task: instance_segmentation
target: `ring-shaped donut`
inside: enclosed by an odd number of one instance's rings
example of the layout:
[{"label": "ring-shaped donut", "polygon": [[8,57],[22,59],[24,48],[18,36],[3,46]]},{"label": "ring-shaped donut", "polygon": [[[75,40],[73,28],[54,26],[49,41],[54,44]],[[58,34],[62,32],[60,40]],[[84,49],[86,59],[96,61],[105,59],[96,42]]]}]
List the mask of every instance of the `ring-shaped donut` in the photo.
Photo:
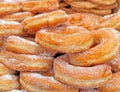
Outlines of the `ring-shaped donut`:
[{"label": "ring-shaped donut", "polygon": [[94,38],[95,42],[96,40],[97,45],[81,53],[71,53],[69,54],[70,62],[71,64],[83,66],[88,66],[102,64],[107,62],[115,58],[117,51],[118,53],[119,45],[119,39],[120,35],[119,32],[114,29],[110,28],[100,28],[102,29],[92,31],[91,33]]},{"label": "ring-shaped donut", "polygon": [[76,87],[84,89],[85,88],[89,89],[92,88],[96,88],[104,85],[111,79],[112,75],[111,69],[109,65],[106,64],[94,66],[92,67],[82,67],[71,65],[69,64],[69,60],[66,56],[65,54],[65,56],[61,56],[54,60],[54,66],[53,64],[54,71],[54,75],[55,79],[63,83]]},{"label": "ring-shaped donut", "polygon": [[21,72],[20,75],[20,81],[22,88],[23,89],[28,91],[29,92],[78,92],[79,90],[79,88],[75,88],[61,83],[55,80],[53,77],[49,76],[44,76],[38,73],[23,72]]},{"label": "ring-shaped donut", "polygon": [[36,34],[36,35],[35,39],[37,43],[38,43],[42,46],[46,48],[54,50],[60,52],[66,52],[64,53],[68,52],[66,53],[73,52],[71,53],[75,52],[78,52],[83,51],[90,48],[90,47],[93,43],[93,38],[90,33],[90,32],[85,29],[86,28],[75,26],[66,26],[64,27],[60,27],[44,29],[39,30]]}]

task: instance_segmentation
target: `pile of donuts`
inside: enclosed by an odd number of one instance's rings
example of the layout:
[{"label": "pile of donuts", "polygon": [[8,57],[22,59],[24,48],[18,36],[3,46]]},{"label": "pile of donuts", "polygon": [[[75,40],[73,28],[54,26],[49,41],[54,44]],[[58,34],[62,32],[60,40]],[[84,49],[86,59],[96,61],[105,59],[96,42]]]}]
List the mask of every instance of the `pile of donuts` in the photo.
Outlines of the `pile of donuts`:
[{"label": "pile of donuts", "polygon": [[60,2],[61,8],[62,9],[66,11],[68,12],[66,13],[76,12],[80,12],[93,13],[99,15],[104,15],[102,16],[110,14],[117,11],[119,7],[119,3],[120,1],[118,0],[64,0]]},{"label": "pile of donuts", "polygon": [[[79,1],[75,0],[22,0],[0,0],[0,92],[119,92],[120,90],[120,27],[120,12],[119,10],[115,13],[110,12],[114,9],[119,6],[117,0],[83,0]],[[90,12],[94,10],[96,12]],[[110,11],[109,13],[105,11]],[[85,12],[89,10],[89,12]]]}]

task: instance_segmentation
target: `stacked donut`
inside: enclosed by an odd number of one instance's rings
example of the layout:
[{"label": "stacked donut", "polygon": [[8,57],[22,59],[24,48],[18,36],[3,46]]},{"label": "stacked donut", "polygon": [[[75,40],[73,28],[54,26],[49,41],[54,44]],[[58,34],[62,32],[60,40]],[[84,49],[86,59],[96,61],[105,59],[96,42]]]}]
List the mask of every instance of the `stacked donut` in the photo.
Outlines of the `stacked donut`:
[{"label": "stacked donut", "polygon": [[[120,27],[119,24],[120,16],[119,18],[120,12],[109,15],[113,9],[117,7],[117,0],[103,0],[105,1],[97,0],[83,0],[79,1],[75,0],[17,0],[1,0],[0,3],[0,92],[120,92],[120,66],[120,58],[119,49],[120,35],[119,31]],[[108,15],[106,16],[101,16],[99,15]],[[83,12],[81,13],[75,13],[77,12]],[[73,14],[66,14],[71,13]]]},{"label": "stacked donut", "polygon": [[111,14],[114,10],[114,13],[117,9],[118,11],[118,1],[116,0],[79,0],[81,1],[77,0],[63,0],[61,3],[62,9],[67,11],[68,13],[75,12],[83,12],[92,13],[100,15],[106,15]]}]

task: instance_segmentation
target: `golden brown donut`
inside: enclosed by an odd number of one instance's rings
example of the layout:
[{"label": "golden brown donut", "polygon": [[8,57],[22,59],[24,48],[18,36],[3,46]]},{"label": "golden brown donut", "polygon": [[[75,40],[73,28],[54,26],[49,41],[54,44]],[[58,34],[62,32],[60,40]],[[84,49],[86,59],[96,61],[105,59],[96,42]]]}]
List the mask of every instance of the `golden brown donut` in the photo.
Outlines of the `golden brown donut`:
[{"label": "golden brown donut", "polygon": [[42,46],[49,49],[55,50],[59,52],[64,52],[66,53],[73,52],[71,53],[76,52],[83,51],[90,48],[90,47],[93,43],[93,39],[89,31],[88,32],[85,28],[76,26],[66,26],[62,27],[64,26],[60,27],[53,28],[49,29],[51,28],[46,29],[42,29],[37,32],[36,35],[35,39],[37,43],[38,43]]},{"label": "golden brown donut", "polygon": [[0,62],[2,63],[9,68],[14,70],[23,71],[47,71],[51,69],[52,68],[53,58],[51,57],[41,56],[33,55],[19,54],[14,53],[6,51],[1,51],[0,54]]},{"label": "golden brown donut", "polygon": [[57,52],[46,49],[42,47],[38,44],[33,41],[27,39],[17,36],[9,36],[9,37],[5,39],[4,46],[4,50],[5,48],[8,52],[9,51],[22,54],[34,54],[39,55],[39,54],[47,56],[54,56],[56,53]]},{"label": "golden brown donut", "polygon": [[20,23],[13,21],[8,21],[0,20],[0,37],[12,35],[23,35],[24,34],[23,31],[23,27]]},{"label": "golden brown donut", "polygon": [[24,26],[24,31],[30,34],[32,34],[37,33],[35,32],[42,28],[51,27],[60,25],[64,23],[68,20],[68,16],[64,11],[60,10],[55,10],[57,11],[54,11],[47,13],[40,14],[30,18],[25,19],[22,23]]},{"label": "golden brown donut", "polygon": [[100,24],[100,23],[104,21],[104,18],[100,16],[94,14],[88,13],[73,13],[75,14],[71,14],[69,19],[68,23],[65,24],[70,25],[74,25],[81,26],[89,30],[92,30],[97,28]]},{"label": "golden brown donut", "polygon": [[29,92],[78,92],[79,90],[78,88],[74,88],[70,86],[63,84],[55,80],[53,77],[49,76],[44,76],[38,73],[23,72],[21,72],[20,75],[20,81],[22,88],[23,89],[28,91]]},{"label": "golden brown donut", "polygon": [[20,13],[15,13],[8,15],[2,16],[1,19],[9,21],[16,21],[20,22],[29,17],[32,17],[34,15],[32,13],[28,12],[18,12]]},{"label": "golden brown donut", "polygon": [[100,5],[95,8],[97,9],[113,9],[117,7],[118,7],[117,1],[116,3],[114,3],[110,5]]},{"label": "golden brown donut", "polygon": [[80,1],[76,0],[78,1],[74,1],[69,4],[73,7],[75,7],[80,9],[84,8],[82,9],[90,9],[95,8],[99,5],[89,2],[90,1]]},{"label": "golden brown donut", "polygon": [[7,74],[6,75],[0,76],[0,92],[3,92],[15,89],[19,89],[19,87],[18,76]]},{"label": "golden brown donut", "polygon": [[80,9],[77,7],[72,7],[74,6],[71,7],[74,11],[79,12],[91,13],[103,16],[106,15],[113,13],[112,12],[112,10],[110,9],[101,9],[103,10],[97,9]]},{"label": "golden brown donut", "polygon": [[0,16],[7,15],[5,14],[10,14],[15,12],[19,12],[21,8],[19,4],[18,3],[10,2],[0,2]]},{"label": "golden brown donut", "polygon": [[105,85],[97,89],[101,92],[120,92],[120,72],[115,72],[117,73],[113,73],[113,75],[110,81]]},{"label": "golden brown donut", "polygon": [[118,53],[119,44],[119,40],[120,36],[119,32],[114,29],[110,28],[102,28],[98,30],[91,31],[91,33],[95,40],[97,45],[93,47],[92,47],[86,51],[85,51],[82,53],[71,53],[69,54],[70,62],[71,64],[83,66],[89,66],[93,65],[102,64],[106,62],[108,62],[113,59],[115,58],[117,51]]},{"label": "golden brown donut", "polygon": [[59,6],[58,0],[28,0],[26,1],[21,3],[22,5],[23,11],[28,11],[34,13],[38,13],[47,12],[51,11],[56,10],[60,7]]},{"label": "golden brown donut", "polygon": [[94,67],[80,67],[72,65],[69,64],[69,59],[65,56],[61,56],[54,60],[54,66],[53,64],[54,71],[54,75],[55,79],[61,82],[75,87],[82,88],[82,89],[87,88],[87,89],[99,87],[105,85],[107,82],[108,84],[108,82],[112,76],[112,74],[110,66],[106,64],[93,66]]},{"label": "golden brown donut", "polygon": [[116,2],[116,0],[87,0],[89,1],[96,4],[105,5],[110,5]]},{"label": "golden brown donut", "polygon": [[0,76],[7,74],[15,74],[15,71],[12,70],[8,68],[4,65],[1,63],[0,64]]}]

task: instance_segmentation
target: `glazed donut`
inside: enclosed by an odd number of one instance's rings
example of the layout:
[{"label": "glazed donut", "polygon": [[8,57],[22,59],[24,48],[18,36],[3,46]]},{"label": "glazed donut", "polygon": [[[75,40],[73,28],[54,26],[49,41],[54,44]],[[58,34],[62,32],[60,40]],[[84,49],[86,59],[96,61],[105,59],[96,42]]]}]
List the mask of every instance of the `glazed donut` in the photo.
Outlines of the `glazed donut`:
[{"label": "glazed donut", "polygon": [[112,10],[110,9],[101,9],[103,10],[97,9],[86,9],[82,8],[84,9],[80,9],[77,7],[72,7],[74,6],[71,7],[74,11],[79,12],[91,13],[103,16],[106,15],[107,15],[112,13]]},{"label": "glazed donut", "polygon": [[10,2],[0,2],[0,16],[7,15],[5,14],[10,14],[15,12],[19,12],[21,8],[19,4],[18,3]]},{"label": "glazed donut", "polygon": [[10,91],[5,91],[8,92],[28,92],[24,90],[12,90]]},{"label": "glazed donut", "polygon": [[112,74],[110,66],[107,65],[107,64],[92,66],[94,67],[81,67],[70,65],[68,61],[69,61],[69,57],[68,59],[67,56],[63,55],[65,56],[61,56],[55,59],[54,62],[53,69],[54,67],[54,75],[55,79],[61,82],[75,87],[82,88],[82,89],[87,88],[87,89],[99,87],[105,85],[107,82],[108,84],[108,82],[112,76]]},{"label": "glazed donut", "polygon": [[23,31],[23,27],[20,23],[12,21],[8,21],[0,20],[0,37],[12,35],[23,35],[24,34]]},{"label": "glazed donut", "polygon": [[75,14],[71,14],[69,20],[67,21],[69,22],[65,24],[70,25],[72,25],[81,26],[89,30],[92,30],[97,28],[100,24],[100,23],[104,21],[104,18],[100,16],[94,14],[88,13],[73,13]]},{"label": "glazed donut", "polygon": [[91,33],[95,40],[97,44],[97,45],[91,48],[86,51],[85,51],[82,53],[70,53],[69,55],[70,63],[76,65],[84,66],[88,66],[102,64],[108,62],[113,59],[115,58],[117,52],[118,52],[119,47],[119,43],[120,39],[119,41],[120,36],[119,32],[114,29],[110,28],[102,28],[98,30],[91,31]]},{"label": "glazed donut", "polygon": [[120,71],[120,55],[119,53],[116,57],[117,58],[115,58],[111,61],[107,63],[111,66],[111,67],[114,72],[116,72]]},{"label": "glazed donut", "polygon": [[15,21],[20,22],[24,20],[25,18],[32,17],[34,15],[32,13],[28,12],[18,12],[20,13],[15,13],[8,15],[2,16],[1,19],[9,21]]},{"label": "glazed donut", "polygon": [[72,53],[74,52],[78,52],[83,51],[89,48],[90,48],[90,47],[93,43],[93,39],[89,31],[88,32],[85,28],[76,26],[65,26],[63,27],[64,26],[60,27],[53,28],[49,29],[51,28],[46,29],[42,29],[37,32],[36,35],[35,39],[37,43],[38,43],[42,46],[49,49],[55,50],[59,52],[67,53],[72,52]]},{"label": "glazed donut", "polygon": [[96,4],[103,5],[110,5],[115,3],[117,1],[115,0],[87,0],[89,1]]},{"label": "glazed donut", "polygon": [[15,74],[15,71],[12,70],[8,68],[4,65],[1,63],[0,64],[0,76],[7,74]]},{"label": "glazed donut", "polygon": [[114,73],[110,81],[105,85],[97,89],[101,92],[120,92],[120,72],[116,72],[118,73]]},{"label": "glazed donut", "polygon": [[42,56],[32,55],[18,54],[6,51],[1,51],[0,54],[0,62],[2,63],[9,68],[14,70],[23,71],[47,71],[51,69],[52,68],[53,58],[51,57]]},{"label": "glazed donut", "polygon": [[55,10],[57,11],[53,11],[48,13],[40,14],[30,18],[25,19],[22,23],[24,26],[24,31],[30,34],[32,34],[39,30],[39,29],[47,27],[51,27],[63,24],[64,23],[68,20],[68,16],[64,11],[60,10]]},{"label": "glazed donut", "polygon": [[28,91],[29,92],[78,92],[79,90],[78,88],[74,88],[70,86],[63,84],[55,80],[53,77],[49,76],[44,76],[38,73],[23,72],[21,72],[20,75],[20,81],[22,88],[23,89]]},{"label": "glazed donut", "polygon": [[19,89],[19,87],[18,76],[7,74],[6,75],[0,76],[0,92],[2,92],[3,90],[3,92],[15,89]]},{"label": "glazed donut", "polygon": [[30,55],[34,54],[39,55],[39,54],[47,56],[54,56],[56,53],[57,52],[46,49],[42,47],[38,44],[33,41],[28,40],[24,38],[17,36],[9,36],[9,37],[5,39],[4,45],[4,49],[8,51],[9,51],[22,54],[32,54]]},{"label": "glazed donut", "polygon": [[114,28],[118,30],[120,30],[120,22],[119,24],[120,18],[120,12],[110,15],[111,17],[106,18],[106,21],[102,22],[99,26],[99,28]]},{"label": "glazed donut", "polygon": [[24,2],[21,2],[23,10],[24,11],[28,11],[34,13],[38,13],[47,12],[51,11],[56,10],[59,8],[59,4],[58,0],[38,0],[34,1],[36,0],[30,0],[32,1],[28,0]]}]

